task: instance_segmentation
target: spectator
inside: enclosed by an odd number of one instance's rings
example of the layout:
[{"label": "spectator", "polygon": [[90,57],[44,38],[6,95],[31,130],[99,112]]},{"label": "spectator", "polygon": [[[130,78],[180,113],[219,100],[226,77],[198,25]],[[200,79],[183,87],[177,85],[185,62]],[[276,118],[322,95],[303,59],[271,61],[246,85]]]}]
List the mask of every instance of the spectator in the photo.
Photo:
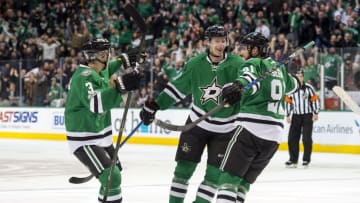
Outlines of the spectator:
[{"label": "spectator", "polygon": [[313,56],[308,56],[305,60],[305,58],[303,54],[300,54],[300,56],[301,66],[304,72],[304,81],[305,83],[309,83],[311,85],[317,90],[319,89],[319,71],[318,66],[314,63],[314,59]]},{"label": "spectator", "polygon": [[[352,61],[360,43],[359,26],[360,7],[358,0],[348,3],[344,1],[288,1],[258,1],[254,0],[214,1],[205,0],[179,1],[158,1],[142,0],[140,1],[131,1],[146,18],[146,24],[150,25],[148,34],[153,34],[153,55],[165,54],[161,56],[167,60],[176,45],[179,49],[178,53],[187,53],[181,58],[185,61],[197,53],[203,52],[204,46],[201,38],[205,29],[209,26],[218,23],[223,23],[225,28],[232,31],[229,34],[229,51],[236,54],[236,42],[242,36],[256,29],[260,31],[261,23],[269,28],[269,36],[277,35],[277,41],[282,33],[288,41],[287,47],[275,44],[270,54],[274,55],[277,49],[282,49],[282,57],[287,57],[294,47],[305,44],[311,40],[315,40],[323,53],[327,47],[338,47],[342,58],[347,58],[350,53]],[[127,50],[131,46],[131,42],[135,42],[133,46],[138,46],[140,41],[139,33],[134,33],[136,26],[129,16],[122,11],[123,2],[105,1],[101,3],[97,0],[91,3],[79,4],[75,1],[68,2],[54,1],[47,3],[31,3],[23,0],[20,5],[7,0],[0,11],[0,69],[7,63],[12,67],[23,68],[29,71],[41,65],[45,61],[54,61],[49,66],[48,80],[53,77],[58,67],[63,67],[62,71],[70,77],[77,65],[63,66],[61,61],[69,56],[73,64],[83,63],[84,59],[79,51],[79,42],[96,37],[105,37],[112,43],[114,56],[122,50]],[[161,80],[166,79],[165,75],[161,75],[161,69],[155,68],[160,75],[155,81],[154,89],[161,89]],[[57,40],[61,45],[46,51],[37,42],[42,43],[49,47],[56,43],[53,39],[49,46],[47,41],[51,38]],[[49,60],[44,54],[51,55]],[[69,85],[63,83],[63,87]],[[149,79],[143,82],[148,83]]]},{"label": "spectator", "polygon": [[58,83],[56,78],[54,77],[52,78],[51,79],[51,84],[47,93],[46,102],[46,103],[50,104],[51,107],[63,107],[65,103],[65,98],[66,100],[62,86]]},{"label": "spectator", "polygon": [[280,21],[280,26],[279,33],[284,33],[286,36],[290,31],[290,20],[291,12],[287,2],[283,2],[282,7],[279,13],[278,13]]},{"label": "spectator", "polygon": [[148,95],[145,87],[144,87],[140,89],[139,92],[139,97],[137,98],[135,107],[141,107],[146,103],[144,102],[148,99],[149,95]]},{"label": "spectator", "polygon": [[27,105],[34,106],[36,105],[36,101],[37,89],[38,85],[37,84],[37,80],[34,72],[29,72],[29,75],[27,80],[25,80],[25,91],[26,99],[25,101]]},{"label": "spectator", "polygon": [[282,33],[277,36],[275,35],[271,38],[270,45],[270,53],[274,54],[277,49],[280,49],[282,53],[282,54],[286,55],[288,51],[288,41],[284,34],[283,35]]},{"label": "spectator", "polygon": [[45,35],[43,38],[38,38],[37,43],[42,49],[42,60],[45,61],[53,62],[56,57],[56,48],[61,45],[60,42],[56,41],[56,39],[52,37],[49,37]]},{"label": "spectator", "polygon": [[320,57],[320,61],[318,62],[324,66],[325,78],[325,87],[329,90],[331,90],[334,85],[338,85],[338,70],[343,62],[342,58],[337,54],[336,55],[336,51],[335,47],[329,47],[328,52],[329,53],[322,54]]},{"label": "spectator", "polygon": [[2,105],[7,106],[9,105],[10,86],[9,76],[5,75],[3,75],[3,77],[1,79],[1,95]]},{"label": "spectator", "polygon": [[44,104],[45,99],[47,94],[48,88],[49,86],[47,77],[43,68],[39,68],[38,74],[36,76],[36,84],[37,86],[35,94],[34,93],[35,98],[35,102],[36,106],[43,106]]},{"label": "spectator", "polygon": [[10,82],[9,87],[8,97],[9,105],[12,106],[18,106],[19,104],[19,98],[18,89],[16,88],[16,84],[12,82]]},{"label": "spectator", "polygon": [[263,19],[259,19],[261,20],[258,20],[257,26],[255,30],[255,32],[257,32],[261,33],[267,38],[271,37],[270,36],[270,30],[268,26],[266,25]]}]

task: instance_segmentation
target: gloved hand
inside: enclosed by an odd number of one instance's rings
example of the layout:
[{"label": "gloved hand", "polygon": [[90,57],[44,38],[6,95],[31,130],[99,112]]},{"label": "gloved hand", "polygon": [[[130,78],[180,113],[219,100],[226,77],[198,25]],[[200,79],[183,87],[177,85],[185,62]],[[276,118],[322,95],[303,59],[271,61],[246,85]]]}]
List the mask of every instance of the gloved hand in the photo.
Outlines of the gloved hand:
[{"label": "gloved hand", "polygon": [[121,93],[125,93],[125,92],[134,90],[139,88],[140,80],[142,77],[142,75],[137,71],[132,71],[132,72],[124,74],[124,75],[120,77],[120,76],[115,79],[114,81],[116,89]]},{"label": "gloved hand", "polygon": [[240,101],[242,93],[241,91],[242,87],[242,84],[238,81],[236,81],[228,85],[225,85],[222,90],[222,96],[225,101],[229,104],[232,105]]},{"label": "gloved hand", "polygon": [[[145,53],[141,52],[140,53],[138,49],[131,49],[126,53],[122,53],[120,56],[120,58],[123,64],[125,70],[131,67],[135,68],[137,62],[139,63],[143,63],[145,61],[146,55]],[[137,61],[137,57],[139,56],[139,61]]]},{"label": "gloved hand", "polygon": [[154,121],[155,117],[156,111],[160,109],[156,102],[152,99],[148,99],[145,103],[140,113],[140,118],[143,122],[144,125],[149,125]]}]

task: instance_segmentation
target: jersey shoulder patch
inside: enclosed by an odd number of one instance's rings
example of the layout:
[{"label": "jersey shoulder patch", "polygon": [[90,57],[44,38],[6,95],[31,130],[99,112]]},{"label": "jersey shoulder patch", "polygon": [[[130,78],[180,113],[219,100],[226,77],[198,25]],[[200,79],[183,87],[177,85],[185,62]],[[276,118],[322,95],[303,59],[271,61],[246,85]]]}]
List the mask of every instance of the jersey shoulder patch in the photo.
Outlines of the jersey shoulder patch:
[{"label": "jersey shoulder patch", "polygon": [[91,75],[91,71],[89,70],[83,70],[80,74],[83,76],[87,77],[87,76]]}]

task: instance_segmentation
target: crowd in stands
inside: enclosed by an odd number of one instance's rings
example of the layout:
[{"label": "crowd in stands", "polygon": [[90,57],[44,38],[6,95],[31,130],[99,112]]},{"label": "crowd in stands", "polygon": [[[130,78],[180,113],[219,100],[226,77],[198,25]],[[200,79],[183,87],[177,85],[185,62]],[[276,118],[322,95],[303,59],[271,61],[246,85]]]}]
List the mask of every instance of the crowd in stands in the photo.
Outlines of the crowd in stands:
[{"label": "crowd in stands", "polygon": [[[312,40],[316,42],[315,48],[299,57],[290,66],[296,69],[301,67],[305,68],[305,79],[319,89],[319,75],[318,64],[325,66],[326,84],[328,88],[337,83],[341,64],[345,64],[345,88],[353,90],[360,90],[360,56],[359,52],[360,38],[360,7],[359,0],[327,0],[290,1],[242,0],[121,0],[40,0],[24,1],[0,0],[0,90],[0,106],[10,105],[47,106],[63,106],[69,81],[78,64],[85,63],[80,46],[90,38],[106,37],[112,44],[112,55],[115,59],[119,54],[139,45],[141,32],[123,9],[124,3],[133,3],[144,18],[148,27],[146,49],[149,55],[148,59],[143,65],[145,76],[140,89],[132,104],[135,107],[140,107],[148,97],[156,96],[163,88],[165,84],[179,73],[187,60],[191,57],[206,50],[207,45],[203,38],[204,31],[209,25],[222,24],[229,32],[229,52],[238,53],[239,40],[244,34],[255,31],[263,33],[270,41],[269,55],[281,63],[298,47]],[[191,97],[176,106],[182,107],[190,105]]]}]

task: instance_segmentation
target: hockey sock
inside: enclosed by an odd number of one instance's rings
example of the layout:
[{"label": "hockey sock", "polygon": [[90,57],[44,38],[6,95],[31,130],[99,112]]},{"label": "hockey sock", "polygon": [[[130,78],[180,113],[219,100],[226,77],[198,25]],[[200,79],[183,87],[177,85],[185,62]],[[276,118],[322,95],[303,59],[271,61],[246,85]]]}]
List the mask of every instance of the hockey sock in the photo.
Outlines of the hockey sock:
[{"label": "hockey sock", "polygon": [[[116,166],[115,166],[113,171],[112,178],[110,181],[107,197],[107,201],[105,202],[117,203],[121,203],[122,201],[121,188],[120,189],[121,181],[121,176],[119,168]],[[106,168],[99,176],[99,180],[101,184],[98,200],[101,202],[102,202],[104,195],[104,193],[108,178],[110,172],[110,168]]]},{"label": "hockey sock", "polygon": [[175,170],[170,191],[169,203],[183,203],[187,192],[188,185],[188,181],[191,177],[198,163],[186,161],[178,161]]},{"label": "hockey sock", "polygon": [[220,175],[219,182],[219,189],[216,203],[229,203],[231,202],[236,203],[238,186],[239,186],[242,180],[240,177],[229,174],[231,173],[224,172]]},{"label": "hockey sock", "polygon": [[236,203],[244,203],[245,201],[246,193],[249,191],[250,187],[250,183],[246,182],[245,180],[241,180],[240,185],[238,186]]},{"label": "hockey sock", "polygon": [[204,180],[200,185],[198,189],[196,199],[193,203],[211,203],[212,200],[217,190],[218,184],[217,186],[218,179],[221,173],[221,171],[217,167],[208,164],[207,166]]}]

